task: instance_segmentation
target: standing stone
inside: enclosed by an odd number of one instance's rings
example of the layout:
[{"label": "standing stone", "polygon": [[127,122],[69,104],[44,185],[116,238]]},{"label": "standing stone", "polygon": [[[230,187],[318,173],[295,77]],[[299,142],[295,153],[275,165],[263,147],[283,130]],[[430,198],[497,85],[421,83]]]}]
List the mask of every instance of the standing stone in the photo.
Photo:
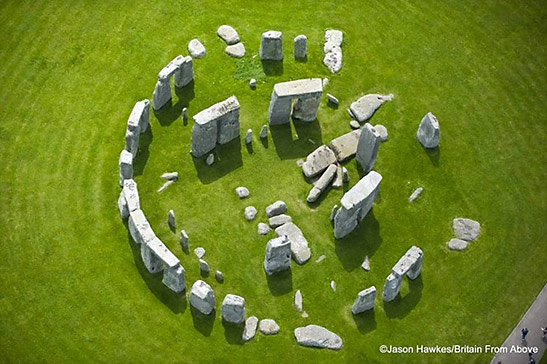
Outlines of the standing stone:
[{"label": "standing stone", "polygon": [[355,315],[374,308],[375,301],[376,295],[376,289],[374,285],[368,288],[359,292],[356,298],[352,307],[352,313]]},{"label": "standing stone", "polygon": [[156,236],[145,216],[142,210],[138,209],[131,212],[128,221],[128,228],[131,235],[136,244],[142,244],[147,242],[155,238]]},{"label": "standing stone", "polygon": [[222,272],[218,270],[216,270],[215,273],[215,279],[216,279],[218,283],[223,283],[224,281],[224,276]]},{"label": "standing stone", "polygon": [[240,186],[235,189],[235,192],[239,199],[243,199],[249,197],[250,193],[248,189],[245,187]]},{"label": "standing stone", "polygon": [[468,243],[467,241],[455,238],[452,238],[447,244],[448,248],[451,250],[461,251],[466,249],[468,245]]},{"label": "standing stone", "polygon": [[[286,124],[290,122],[291,112],[293,117],[300,120],[310,122],[315,121],[320,103],[322,94],[322,83],[320,78],[312,78],[310,79],[302,79],[274,84],[268,111],[268,120],[270,125]],[[297,99],[293,107],[292,99]]]},{"label": "standing stone", "polygon": [[453,226],[454,234],[460,239],[468,241],[473,241],[477,239],[480,233],[480,223],[476,221],[470,219],[464,218],[457,218],[453,220]]},{"label": "standing stone", "polygon": [[209,154],[206,159],[206,163],[209,167],[210,166],[214,163],[215,159],[213,154]]},{"label": "standing stone", "polygon": [[343,185],[343,174],[342,167],[339,165],[337,166],[336,175],[332,185],[334,189],[335,188],[341,188]]},{"label": "standing stone", "polygon": [[200,272],[204,275],[208,275],[210,272],[210,267],[208,263],[204,260],[203,259],[199,259],[200,268]]},{"label": "standing stone", "polygon": [[129,214],[128,206],[127,202],[124,196],[123,189],[120,193],[118,200],[118,207],[122,221],[128,219],[130,212]]},{"label": "standing stone", "polygon": [[183,251],[188,252],[189,250],[189,238],[185,230],[181,230],[180,233],[180,244]]},{"label": "standing stone", "polygon": [[261,60],[266,60],[279,61],[283,60],[282,35],[282,33],[278,31],[269,31],[262,34],[261,38],[261,42],[259,52],[259,56]]},{"label": "standing stone", "polygon": [[205,256],[206,252],[204,248],[202,247],[198,247],[194,249],[194,252],[198,259],[202,259]]},{"label": "standing stone", "polygon": [[298,312],[302,312],[303,310],[303,308],[302,295],[300,290],[297,290],[295,294],[294,303],[295,307]]},{"label": "standing stone", "polygon": [[376,94],[367,94],[351,104],[350,109],[352,115],[357,121],[362,122],[369,120],[380,107],[384,102],[393,100],[393,94],[386,95]]},{"label": "standing stone", "polygon": [[324,172],[328,167],[336,162],[336,157],[334,153],[330,148],[325,145],[322,145],[307,156],[305,161],[302,166],[302,170],[304,174],[307,178],[311,178],[320,174]]},{"label": "standing stone", "polygon": [[156,237],[149,241],[141,244],[141,256],[144,264],[150,273],[156,273],[161,271],[165,268],[172,268],[180,265],[180,261],[163,243],[159,238]]},{"label": "standing stone", "polygon": [[242,324],[245,320],[245,302],[244,298],[236,295],[231,294],[227,294],[224,299],[221,308],[221,313],[223,320],[229,323],[236,324]]},{"label": "standing stone", "polygon": [[258,234],[263,235],[267,235],[271,230],[271,229],[268,224],[266,224],[262,222],[261,221],[258,225],[257,230],[258,230]]},{"label": "standing stone", "polygon": [[369,173],[372,169],[374,165],[377,155],[380,144],[380,136],[378,132],[373,128],[371,124],[366,123],[363,129],[359,138],[359,142],[357,148],[356,159],[358,163],[361,167],[365,173]]},{"label": "standing stone", "polygon": [[165,285],[175,293],[179,293],[183,292],[186,288],[185,279],[185,271],[183,267],[179,265],[171,268],[164,269],[163,278],[162,282]]},{"label": "standing stone", "polygon": [[305,264],[309,260],[311,256],[311,252],[308,246],[308,243],[303,234],[301,230],[292,222],[288,222],[275,229],[275,234],[279,237],[285,236],[290,243],[290,248],[292,255],[293,259],[300,265]]},{"label": "standing stone", "polygon": [[125,134],[125,150],[126,150],[132,154],[133,158],[135,158],[138,152],[139,144],[139,132],[137,131],[131,131],[128,129]]},{"label": "standing stone", "polygon": [[280,200],[279,200],[275,202],[266,207],[266,214],[268,218],[285,213],[286,211],[287,213],[287,206],[284,201]]},{"label": "standing stone", "polygon": [[242,340],[245,342],[249,341],[255,337],[258,324],[258,318],[255,316],[250,316],[245,322],[245,326],[242,335]]},{"label": "standing stone", "polygon": [[228,45],[225,49],[225,53],[231,57],[236,58],[241,58],[245,55],[246,51],[243,43],[239,43],[232,45]]},{"label": "standing stone", "polygon": [[193,59],[189,56],[184,57],[178,56],[182,58],[177,62],[178,70],[174,74],[174,83],[177,88],[181,88],[184,87],[193,81],[194,77],[193,66]]},{"label": "standing stone", "polygon": [[322,348],[327,348],[333,350],[338,350],[342,348],[343,344],[342,340],[339,336],[323,327],[314,324],[303,327],[295,328],[294,333],[296,340],[299,345],[307,347]]},{"label": "standing stone", "polygon": [[245,137],[245,142],[246,144],[250,144],[252,143],[252,139],[253,135],[252,129],[248,129]]},{"label": "standing stone", "polygon": [[135,211],[140,209],[140,201],[137,187],[137,183],[132,179],[125,179],[123,182],[123,187],[118,201],[118,205],[120,210],[120,214],[123,220],[128,219],[131,212]]},{"label": "standing stone", "polygon": [[307,37],[304,35],[298,35],[298,36],[294,38],[294,56],[296,60],[302,60],[306,59],[307,55]]},{"label": "standing stone", "polygon": [[336,291],[337,286],[335,281],[331,281],[330,284],[331,289],[333,292],[337,292]]},{"label": "standing stone", "polygon": [[333,95],[329,93],[326,94],[327,98],[328,102],[329,102],[334,105],[339,105],[339,100]]},{"label": "standing stone", "polygon": [[260,138],[262,139],[266,139],[268,135],[268,129],[267,125],[263,125],[263,126],[260,132]]},{"label": "standing stone", "polygon": [[188,120],[188,111],[187,107],[184,107],[182,110],[182,119],[184,123],[185,121],[185,124]]},{"label": "standing stone", "polygon": [[249,206],[245,208],[244,215],[247,221],[251,221],[254,220],[257,214],[257,209],[253,206]]},{"label": "standing stone", "polygon": [[349,183],[349,173],[346,167],[344,167],[342,168],[343,176],[343,182],[345,183]]},{"label": "standing stone", "polygon": [[209,315],[213,311],[214,307],[215,301],[214,293],[211,287],[205,282],[201,280],[197,280],[193,285],[191,289],[189,299],[190,305],[196,309],[200,312],[205,315]]},{"label": "standing stone", "polygon": [[286,270],[290,268],[291,243],[285,236],[272,239],[267,243],[264,262],[264,269],[269,276],[277,272]]},{"label": "standing stone", "polygon": [[239,42],[240,38],[236,30],[232,27],[228,25],[221,25],[217,30],[217,35],[224,41],[229,45],[235,44]]},{"label": "standing stone", "polygon": [[133,155],[126,150],[122,150],[120,154],[119,161],[119,182],[120,186],[123,186],[124,180],[129,179],[133,179]]},{"label": "standing stone", "polygon": [[412,246],[399,260],[393,267],[391,273],[386,279],[384,286],[383,299],[385,302],[389,302],[395,299],[399,293],[403,276],[406,274],[409,279],[414,280],[420,275],[423,262],[423,253],[420,247]]},{"label": "standing stone", "polygon": [[150,104],[149,100],[145,99],[140,101],[135,104],[129,117],[127,126],[127,130],[128,130],[134,133],[138,133],[142,134],[146,132],[149,126],[149,110]]},{"label": "standing stone", "polygon": [[173,210],[169,210],[167,218],[167,222],[170,228],[176,229],[176,219],[175,214]]},{"label": "standing stone", "polygon": [[279,325],[272,319],[264,319],[259,321],[259,330],[262,334],[267,335],[274,335],[278,333],[280,329]]},{"label": "standing stone", "polygon": [[338,162],[340,163],[354,157],[357,152],[358,147],[359,139],[363,131],[359,129],[347,133],[340,136],[332,140],[329,144],[330,148],[334,153]]},{"label": "standing stone", "polygon": [[338,168],[335,164],[331,164],[325,171],[319,179],[315,182],[314,186],[309,193],[306,199],[308,203],[312,203],[316,201],[319,197],[322,192],[325,191],[329,184],[331,183],[337,172],[337,168]]},{"label": "standing stone", "polygon": [[283,214],[279,214],[281,215],[272,216],[274,217],[269,218],[269,224],[272,228],[276,228],[283,225],[284,224],[290,222],[292,222],[292,218],[290,216]]},{"label": "standing stone", "polygon": [[411,203],[417,199],[421,194],[423,192],[423,188],[422,187],[418,187],[411,195],[409,198],[409,202]]},{"label": "standing stone", "polygon": [[378,124],[374,126],[374,128],[378,133],[380,136],[380,141],[383,142],[387,141],[388,139],[388,133],[387,129],[384,125],[380,124]]},{"label": "standing stone", "polygon": [[402,277],[395,275],[392,271],[388,276],[385,281],[383,293],[383,301],[388,302],[393,301],[399,293],[402,281]]},{"label": "standing stone", "polygon": [[156,111],[160,109],[170,101],[172,97],[171,93],[170,78],[162,78],[157,81],[153,94],[152,103],[152,108]]},{"label": "standing stone", "polygon": [[188,50],[192,57],[195,58],[202,58],[206,55],[206,50],[202,43],[197,39],[193,39],[189,42],[188,46]]},{"label": "standing stone", "polygon": [[378,196],[380,184],[382,177],[379,173],[372,171],[365,176],[342,197],[341,202],[341,208],[338,210],[334,219],[334,235],[336,239],[341,239],[347,235],[356,228],[360,221],[362,221],[372,207],[373,203]]},{"label": "standing stone", "polygon": [[368,256],[365,256],[365,258],[362,264],[361,263],[361,268],[365,270],[366,271],[370,271],[370,262]]},{"label": "standing stone", "polygon": [[256,83],[257,83],[256,79],[252,78],[251,78],[249,82],[249,86],[251,89],[255,89],[256,87]]},{"label": "standing stone", "polygon": [[422,119],[419,126],[416,137],[423,147],[429,149],[435,148],[438,146],[440,139],[440,129],[439,124],[436,117],[429,111]]}]

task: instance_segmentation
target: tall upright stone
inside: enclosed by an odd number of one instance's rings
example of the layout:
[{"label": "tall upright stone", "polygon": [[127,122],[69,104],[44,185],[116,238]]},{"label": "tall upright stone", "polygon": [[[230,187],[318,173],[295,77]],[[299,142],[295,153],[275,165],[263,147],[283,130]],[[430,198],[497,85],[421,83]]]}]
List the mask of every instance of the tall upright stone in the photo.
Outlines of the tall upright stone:
[{"label": "tall upright stone", "polygon": [[372,170],[377,156],[379,147],[381,142],[379,133],[373,128],[371,124],[366,123],[360,134],[356,155],[356,159],[359,164],[365,173],[366,174]]},{"label": "tall upright stone", "polygon": [[422,119],[419,126],[416,137],[423,147],[430,149],[435,148],[438,146],[440,139],[440,129],[439,124],[436,117],[429,111]]},{"label": "tall upright stone", "polygon": [[418,246],[412,246],[398,261],[392,268],[390,275],[386,279],[383,294],[383,301],[388,302],[394,300],[399,293],[403,277],[406,275],[409,279],[414,280],[420,275],[423,262],[423,252]]},{"label": "tall upright stone", "polygon": [[179,63],[179,67],[178,71],[174,75],[174,83],[177,88],[181,88],[184,87],[193,81],[194,77],[193,65],[193,61],[191,56],[187,56],[182,58],[182,59]]},{"label": "tall upright stone", "polygon": [[303,60],[306,59],[307,55],[307,37],[304,35],[298,35],[298,36],[294,38],[294,55],[295,59],[299,60]]},{"label": "tall upright stone", "polygon": [[153,94],[152,102],[152,106],[155,111],[159,110],[172,99],[170,81],[168,77],[163,79],[158,79]]},{"label": "tall upright stone", "polygon": [[175,293],[179,293],[183,292],[186,288],[185,275],[185,270],[180,264],[173,267],[165,269],[163,272],[163,278],[162,283]]},{"label": "tall upright stone", "polygon": [[259,56],[261,60],[279,61],[283,60],[282,34],[281,32],[272,30],[263,33],[261,37],[261,42],[259,52]]},{"label": "tall upright stone", "polygon": [[120,209],[121,216],[124,220],[128,218],[131,212],[140,209],[140,201],[137,187],[137,183],[132,179],[125,179],[123,182],[123,187],[120,195],[118,204]]},{"label": "tall upright stone", "polygon": [[374,308],[375,301],[376,295],[376,289],[374,285],[368,288],[359,292],[355,301],[352,307],[352,314],[358,314],[363,312]]},{"label": "tall upright stone", "polygon": [[227,294],[224,299],[221,308],[221,312],[223,320],[229,323],[236,324],[242,324],[245,320],[245,299],[239,296],[231,294]]},{"label": "tall upright stone", "polygon": [[[149,100],[145,99],[137,102],[134,106],[128,120],[128,130],[136,134],[142,134],[146,132],[149,126],[149,110],[150,104]],[[138,138],[137,140],[137,149],[138,147]]]},{"label": "tall upright stone", "polygon": [[264,269],[269,276],[277,272],[283,271],[289,269],[290,267],[291,247],[291,243],[285,236],[281,236],[271,240],[267,243],[266,247],[264,263]]},{"label": "tall upright stone", "polygon": [[269,124],[274,125],[288,123],[290,122],[292,104],[292,100],[296,99],[292,113],[293,117],[305,121],[315,121],[323,90],[321,79],[317,78],[311,78],[291,81],[275,84],[272,93],[268,113]]},{"label": "tall upright stone", "polygon": [[190,292],[189,299],[190,305],[200,312],[205,315],[209,315],[214,309],[215,299],[214,293],[210,285],[205,282],[201,280],[197,280],[193,285]]},{"label": "tall upright stone", "polygon": [[122,150],[120,154],[119,161],[119,183],[122,187],[125,179],[133,179],[133,157],[131,153],[126,150]]}]

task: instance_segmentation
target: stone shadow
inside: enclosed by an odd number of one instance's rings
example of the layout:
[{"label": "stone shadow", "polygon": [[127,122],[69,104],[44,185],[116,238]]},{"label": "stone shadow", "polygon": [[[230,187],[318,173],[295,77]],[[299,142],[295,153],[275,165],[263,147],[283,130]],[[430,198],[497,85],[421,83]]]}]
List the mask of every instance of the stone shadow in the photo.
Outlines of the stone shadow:
[{"label": "stone shadow", "polygon": [[[198,174],[198,177],[202,183],[207,184],[211,183],[235,170],[243,165],[241,153],[241,141],[239,137],[223,145],[217,145],[214,150],[202,157],[198,158],[192,156],[193,162]],[[215,162],[210,167],[206,163],[206,158],[211,152],[215,157]]]},{"label": "stone shadow", "polygon": [[244,343],[242,336],[244,328],[244,324],[235,324],[227,322],[222,318],[222,324],[224,328],[225,332],[224,332],[226,340],[229,344],[236,345],[243,345]]},{"label": "stone shadow", "polygon": [[275,273],[271,276],[265,273],[266,275],[269,290],[273,296],[278,296],[283,295],[292,291],[293,287],[292,272],[290,268],[288,270],[280,272]]},{"label": "stone shadow", "polygon": [[193,323],[194,328],[200,332],[203,336],[208,337],[210,336],[213,329],[216,314],[216,310],[213,310],[209,315],[205,315],[193,307],[191,305],[190,309],[192,317]]},{"label": "stone shadow", "polygon": [[327,107],[331,108],[329,109],[337,110],[339,107],[339,105],[331,102],[329,100],[328,102],[328,97],[327,100]]},{"label": "stone shadow", "polygon": [[190,101],[194,99],[195,95],[194,88],[194,80],[187,85],[181,88],[177,88],[172,85],[172,89],[174,89],[174,93],[177,95],[178,99],[177,103],[173,105],[173,98],[161,108],[157,111],[152,109],[161,126],[170,126],[173,122],[181,117],[182,113],[182,108],[190,106]]},{"label": "stone shadow", "polygon": [[403,318],[408,315],[421,299],[423,287],[422,275],[420,274],[415,280],[411,280],[407,278],[402,278],[408,280],[409,292],[404,297],[399,293],[393,301],[389,302],[383,302],[384,310],[389,318]]},{"label": "stone shadow", "polygon": [[267,60],[261,60],[262,68],[264,73],[268,76],[279,76],[283,75],[284,69],[283,60],[279,61]]},{"label": "stone shadow", "polygon": [[[154,274],[149,272],[142,261],[140,250],[140,246],[134,242],[129,232],[128,233],[128,244],[130,245],[133,255],[136,267],[142,278],[152,293],[175,314],[184,313],[187,307],[187,302],[185,292],[178,294],[172,291],[162,283],[163,273],[161,272]],[[127,228],[127,223],[124,224]]]},{"label": "stone shadow", "polygon": [[355,269],[360,267],[366,255],[372,257],[382,242],[380,234],[380,227],[372,209],[356,228],[348,235],[341,239],[335,239],[335,252],[338,258],[347,272],[351,272]]},{"label": "stone shadow", "polygon": [[306,56],[302,58],[294,58],[295,62],[300,63],[306,63],[308,62],[308,58],[306,54]]},{"label": "stone shadow", "polygon": [[249,143],[245,143],[246,145],[246,147],[248,154],[253,154],[254,151],[253,146],[253,142]]},{"label": "stone shadow", "polygon": [[134,175],[138,176],[142,175],[150,154],[149,147],[153,140],[153,132],[150,126],[147,131],[139,136],[139,149],[137,155],[133,161],[133,165]]},{"label": "stone shadow", "polygon": [[260,138],[260,140],[264,148],[268,149],[269,145],[269,141],[267,137],[265,138]]},{"label": "stone shadow", "polygon": [[441,152],[440,146],[438,146],[435,148],[429,149],[431,148],[424,148],[422,145],[422,147],[428,156],[430,160],[434,167],[438,167],[439,165],[440,156]]},{"label": "stone shadow", "polygon": [[[312,122],[306,122],[295,120],[293,122],[279,125],[270,125],[270,131],[275,148],[278,155],[282,160],[287,159],[301,158],[305,157],[318,147],[323,144],[321,129],[318,119]],[[294,140],[292,138],[292,126],[293,124],[298,138]],[[309,139],[313,140],[315,144],[311,143]]]},{"label": "stone shadow", "polygon": [[360,333],[364,335],[376,329],[377,326],[375,318],[375,313],[374,309],[372,309],[356,315],[352,314],[355,323]]}]

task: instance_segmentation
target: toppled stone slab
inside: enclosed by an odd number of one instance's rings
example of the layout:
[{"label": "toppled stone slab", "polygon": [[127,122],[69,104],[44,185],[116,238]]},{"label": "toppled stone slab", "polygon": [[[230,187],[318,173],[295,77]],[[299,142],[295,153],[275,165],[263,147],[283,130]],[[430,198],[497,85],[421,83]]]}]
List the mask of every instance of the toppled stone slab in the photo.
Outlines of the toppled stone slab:
[{"label": "toppled stone slab", "polygon": [[245,342],[249,341],[255,337],[257,329],[258,323],[258,318],[255,316],[250,316],[245,322],[245,326],[242,335],[242,340]]},{"label": "toppled stone slab", "polygon": [[319,263],[325,259],[326,259],[326,256],[324,255],[320,255],[322,256],[319,256],[317,260],[314,262]]},{"label": "toppled stone slab", "polygon": [[298,35],[298,36],[294,38],[294,56],[296,60],[301,60],[306,59],[307,55],[307,37],[304,35]]},{"label": "toppled stone slab", "polygon": [[303,163],[302,168],[303,172],[306,177],[311,178],[317,175],[322,173],[332,164],[336,163],[337,159],[335,154],[330,148],[325,145],[321,145],[306,157],[306,161]]},{"label": "toppled stone slab", "polygon": [[332,43],[338,46],[341,46],[343,42],[343,32],[339,30],[334,29],[330,29],[325,31],[325,43]]},{"label": "toppled stone slab", "polygon": [[347,235],[356,228],[360,221],[363,220],[372,207],[373,204],[378,195],[380,184],[382,177],[379,173],[372,171],[365,176],[342,197],[341,202],[341,207],[336,213],[334,220],[334,235],[336,239],[341,239]]},{"label": "toppled stone slab", "polygon": [[299,264],[304,264],[309,260],[311,256],[311,252],[308,246],[308,243],[303,234],[301,230],[292,222],[288,222],[283,225],[275,229],[275,234],[279,237],[285,236],[289,240],[290,244],[290,248],[292,255],[293,259]]},{"label": "toppled stone slab", "polygon": [[164,173],[160,176],[162,179],[169,180],[177,181],[178,179],[178,172],[168,172]]},{"label": "toppled stone slab", "polygon": [[236,187],[235,192],[239,199],[243,199],[249,197],[250,193],[248,189],[246,187],[240,186],[241,187]]},{"label": "toppled stone slab", "polygon": [[332,186],[337,189],[342,187],[343,185],[343,170],[341,166],[339,164],[337,167],[336,173]]},{"label": "toppled stone slab", "polygon": [[279,200],[275,202],[266,207],[266,214],[268,218],[270,218],[277,215],[283,214],[287,212],[287,206],[284,201],[280,200]]},{"label": "toppled stone slab", "polygon": [[131,235],[134,241],[138,244],[142,244],[147,242],[151,240],[156,237],[142,210],[138,209],[131,212],[128,219],[128,228]]},{"label": "toppled stone slab", "polygon": [[240,40],[240,38],[236,30],[232,27],[228,25],[221,25],[217,30],[217,34],[226,44],[231,45],[238,43]]},{"label": "toppled stone slab", "polygon": [[343,345],[343,341],[339,336],[325,328],[314,324],[303,327],[295,328],[294,333],[295,337],[298,344],[307,347],[323,348],[327,348],[333,350],[337,350],[341,349]]},{"label": "toppled stone slab", "polygon": [[363,96],[354,102],[350,105],[350,110],[352,114],[357,121],[362,122],[369,120],[380,107],[384,102],[392,100],[393,96],[392,94],[387,95],[373,94],[368,94]]},{"label": "toppled stone slab", "polygon": [[243,43],[239,43],[232,45],[228,45],[225,49],[225,53],[231,57],[236,58],[241,58],[245,55],[246,51]]},{"label": "toppled stone slab", "polygon": [[269,225],[262,222],[259,222],[257,228],[258,234],[263,235],[267,235],[271,230],[270,226]]},{"label": "toppled stone slab", "polygon": [[355,156],[357,152],[358,145],[362,130],[358,129],[340,136],[332,140],[329,144],[330,149],[331,149],[336,157],[336,160],[340,163],[349,159]]},{"label": "toppled stone slab", "polygon": [[352,313],[355,315],[374,308],[375,301],[376,295],[376,289],[374,285],[368,288],[359,292],[356,298],[352,307]]},{"label": "toppled stone slab", "polygon": [[343,60],[341,46],[343,42],[343,33],[338,30],[332,29],[325,32],[325,43],[323,48],[325,55],[323,62],[329,69],[333,73],[339,72],[342,66],[342,62]]},{"label": "toppled stone slab", "polygon": [[281,32],[272,30],[263,33],[261,37],[261,42],[259,50],[259,56],[261,60],[279,61],[283,60],[282,34]]},{"label": "toppled stone slab", "polygon": [[205,282],[201,280],[197,280],[193,285],[190,292],[189,299],[190,305],[200,312],[205,315],[209,315],[214,309],[215,300],[214,293],[211,287]]},{"label": "toppled stone slab", "polygon": [[458,239],[469,241],[473,241],[477,239],[480,233],[480,223],[474,220],[469,219],[465,218],[455,218],[452,225],[454,233]]},{"label": "toppled stone slab", "polygon": [[119,184],[123,187],[124,180],[129,179],[133,179],[133,155],[126,150],[122,150],[120,154],[119,161]]},{"label": "toppled stone slab", "polygon": [[369,258],[370,257],[366,256],[362,264],[361,263],[361,268],[365,270],[366,271],[370,271],[370,263]]},{"label": "toppled stone slab", "polygon": [[247,221],[253,221],[257,214],[257,209],[253,206],[249,206],[245,208],[244,215]]},{"label": "toppled stone slab", "polygon": [[245,320],[245,299],[239,296],[231,294],[227,294],[224,299],[221,308],[221,314],[224,321],[235,324],[242,324]]},{"label": "toppled stone slab", "polygon": [[362,130],[357,147],[356,158],[357,162],[361,167],[365,174],[371,171],[375,163],[377,157],[378,151],[380,144],[380,136],[378,132],[373,128],[371,124],[366,123]]},{"label": "toppled stone slab", "polygon": [[288,215],[284,214],[280,214],[272,217],[268,219],[270,227],[275,228],[281,226],[286,223],[291,222],[292,222],[292,218]]},{"label": "toppled stone slab", "polygon": [[302,312],[303,310],[303,300],[302,295],[300,290],[297,290],[295,294],[294,303],[294,305],[296,309],[298,312]]},{"label": "toppled stone slab", "polygon": [[[315,120],[321,99],[322,93],[322,83],[320,78],[310,78],[278,83],[274,85],[268,112],[269,125],[285,124],[290,122],[291,112],[293,117],[300,120],[310,122]],[[297,99],[293,107],[292,99]]]},{"label": "toppled stone slab", "polygon": [[180,233],[180,240],[179,240],[181,247],[183,251],[188,252],[189,250],[189,238],[185,230],[181,230]]},{"label": "toppled stone slab", "polygon": [[415,201],[421,194],[423,192],[423,188],[421,187],[417,187],[419,188],[416,188],[409,198],[409,202],[411,203]]},{"label": "toppled stone slab", "polygon": [[264,263],[264,269],[269,276],[277,272],[286,270],[290,268],[291,242],[284,236],[272,239],[267,243],[266,248]]},{"label": "toppled stone slab", "polygon": [[278,333],[280,329],[279,325],[272,319],[261,319],[259,323],[259,330],[262,334],[267,335],[274,335]]},{"label": "toppled stone slab", "polygon": [[190,54],[193,58],[203,58],[206,54],[206,50],[202,43],[197,39],[193,39],[189,42],[188,46],[188,50]]},{"label": "toppled stone slab", "polygon": [[206,252],[204,248],[202,247],[198,247],[194,249],[194,254],[198,257],[196,258],[201,259],[205,256]]},{"label": "toppled stone slab", "polygon": [[179,265],[174,267],[165,269],[163,274],[163,278],[162,283],[175,293],[179,293],[183,292],[186,288],[185,279],[185,269]]},{"label": "toppled stone slab", "polygon": [[380,137],[380,141],[383,142],[387,141],[388,139],[388,133],[387,129],[384,125],[380,124],[376,124],[374,127],[374,128],[378,133]]},{"label": "toppled stone slab", "polygon": [[157,191],[158,193],[162,193],[164,191],[171,185],[176,181],[174,180],[167,180]]},{"label": "toppled stone slab", "polygon": [[337,172],[337,167],[335,164],[331,164],[325,171],[319,179],[315,182],[314,186],[310,192],[307,197],[307,202],[312,203],[316,201],[319,197],[322,192],[326,190],[326,189],[331,183]]},{"label": "toppled stone slab", "polygon": [[328,102],[329,102],[334,105],[339,105],[339,100],[333,95],[329,93],[327,93],[326,96],[327,96]]},{"label": "toppled stone slab", "polygon": [[461,251],[466,249],[468,245],[468,243],[467,241],[455,238],[452,238],[447,244],[448,248],[451,250]]},{"label": "toppled stone slab", "polygon": [[419,126],[416,137],[423,147],[429,149],[435,148],[438,146],[440,139],[440,129],[439,124],[436,117],[429,111],[422,119]]}]

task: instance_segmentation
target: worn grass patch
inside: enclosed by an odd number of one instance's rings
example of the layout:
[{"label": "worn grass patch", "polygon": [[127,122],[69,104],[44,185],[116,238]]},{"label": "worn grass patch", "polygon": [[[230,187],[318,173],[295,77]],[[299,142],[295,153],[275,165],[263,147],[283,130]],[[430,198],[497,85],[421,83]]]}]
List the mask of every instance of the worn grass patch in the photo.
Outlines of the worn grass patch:
[{"label": "worn grass patch", "polygon": [[245,57],[236,60],[234,73],[233,75],[234,79],[239,80],[248,81],[253,78],[257,80],[257,82],[263,82],[268,78],[264,71],[263,65],[258,56],[254,57]]}]

